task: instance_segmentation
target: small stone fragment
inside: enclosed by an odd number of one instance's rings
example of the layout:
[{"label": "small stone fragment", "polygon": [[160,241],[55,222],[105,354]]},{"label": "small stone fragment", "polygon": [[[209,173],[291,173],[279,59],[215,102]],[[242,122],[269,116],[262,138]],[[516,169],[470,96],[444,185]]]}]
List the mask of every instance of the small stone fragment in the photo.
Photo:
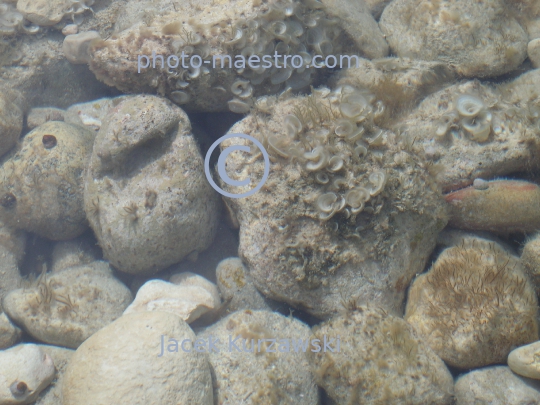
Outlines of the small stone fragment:
[{"label": "small stone fragment", "polygon": [[113,277],[111,269],[106,262],[97,261],[88,265],[84,265],[67,269],[51,275],[45,273],[40,276],[35,285],[30,288],[16,290],[7,295],[3,302],[4,309],[11,320],[22,327],[35,338],[46,343],[75,348],[94,333],[119,317],[132,300],[131,292],[125,285]]},{"label": "small stone fragment", "polygon": [[540,404],[540,383],[515,375],[507,366],[495,366],[477,370],[475,370],[459,377],[456,382],[455,386],[456,404],[461,405],[523,405],[527,404],[532,405]]},{"label": "small stone fragment", "polygon": [[[212,380],[206,354],[195,350],[193,346],[196,336],[187,324],[175,315],[163,312],[140,312],[123,316],[93,335],[81,345],[73,356],[67,368],[62,385],[63,405],[116,405],[120,404],[141,405],[155,404],[166,405],[191,404],[204,405],[213,405]],[[180,349],[180,342],[187,339],[191,341],[183,346],[190,351]]]},{"label": "small stone fragment", "polygon": [[411,324],[437,354],[449,365],[464,369],[474,368],[504,362],[508,354],[514,347],[538,340],[537,300],[533,287],[520,265],[517,257],[510,254],[498,244],[478,238],[470,237],[463,239],[462,244],[445,249],[439,256],[429,271],[417,277],[410,288],[406,309],[405,320]]},{"label": "small stone fragment", "polygon": [[73,64],[86,64],[91,61],[90,48],[92,42],[101,38],[97,31],[89,31],[81,33],[66,36],[63,43],[63,51],[66,58]]},{"label": "small stone fragment", "polygon": [[535,231],[540,228],[540,189],[536,184],[524,181],[512,180],[496,180],[487,182],[487,189],[479,189],[474,186],[466,188],[444,195],[450,209],[450,218],[449,225],[457,228],[469,230],[484,230],[496,233],[525,232]]},{"label": "small stone fragment", "polygon": [[540,68],[540,38],[538,38],[530,41],[528,44],[527,50],[530,61],[531,60],[533,67],[538,68]]},{"label": "small stone fragment", "polygon": [[40,349],[39,345],[31,344],[22,344],[0,352],[0,404],[5,405],[29,404],[35,401],[40,392],[44,389],[51,383],[55,376],[55,367],[53,361],[50,356]]},{"label": "small stone fragment", "polygon": [[215,285],[199,276],[193,274],[178,277],[175,284],[160,280],[151,280],[145,283],[139,290],[132,304],[125,310],[124,315],[136,312],[153,311],[162,311],[171,313],[177,315],[186,322],[190,323],[206,313],[219,308],[221,304],[218,291]]},{"label": "small stone fragment", "polygon": [[69,2],[63,1],[41,0],[19,0],[17,3],[17,10],[24,15],[25,18],[37,25],[42,26],[52,26],[60,22],[64,16],[68,12]]},{"label": "small stone fragment", "polygon": [[448,405],[453,404],[453,379],[442,360],[415,334],[411,326],[402,319],[392,315],[382,309],[357,305],[352,301],[345,313],[329,320],[314,328],[311,339],[318,339],[321,347],[324,341],[340,339],[340,350],[332,346],[334,352],[319,350],[312,343],[308,356],[312,372],[316,377],[317,382],[337,404],[399,404],[422,405],[429,404]]},{"label": "small stone fragment", "polygon": [[534,379],[540,380],[540,341],[539,341],[514,349],[508,356],[508,365],[513,372],[522,376]]},{"label": "small stone fragment", "polygon": [[240,258],[236,257],[232,257],[223,260],[217,265],[216,272],[217,284],[227,308],[227,311],[232,312],[243,310],[263,310],[270,309],[261,293],[255,287],[251,278]]},{"label": "small stone fragment", "polygon": [[[294,318],[267,311],[254,311],[246,310],[233,313],[208,328],[197,336],[204,342],[216,342],[216,347],[220,351],[209,350],[209,360],[214,373],[216,391],[216,403],[230,403],[231,398],[243,398],[245,405],[295,404],[300,405],[315,405],[320,404],[318,390],[311,372],[304,352],[309,349],[309,341],[310,330],[308,326]],[[266,343],[262,339],[269,339]],[[273,344],[270,339],[276,340]]]},{"label": "small stone fragment", "polygon": [[78,25],[74,24],[67,24],[62,30],[62,34],[66,36],[71,35],[77,34],[78,32]]},{"label": "small stone fragment", "polygon": [[537,234],[527,241],[523,249],[520,260],[535,287],[537,294],[540,294],[540,234]]}]

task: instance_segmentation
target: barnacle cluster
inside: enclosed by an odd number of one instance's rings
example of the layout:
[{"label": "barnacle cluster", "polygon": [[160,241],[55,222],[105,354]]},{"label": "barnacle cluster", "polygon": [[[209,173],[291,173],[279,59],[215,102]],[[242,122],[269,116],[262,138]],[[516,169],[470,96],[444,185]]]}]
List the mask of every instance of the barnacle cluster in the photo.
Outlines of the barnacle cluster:
[{"label": "barnacle cluster", "polygon": [[[322,3],[314,0],[304,2],[275,2],[262,6],[259,12],[254,16],[236,21],[233,25],[221,24],[210,27],[199,26],[192,22],[188,28],[178,22],[171,22],[163,27],[162,34],[173,35],[170,47],[173,54],[180,56],[182,52],[189,57],[197,55],[204,59],[210,55],[211,49],[206,38],[213,38],[215,42],[226,49],[226,54],[232,56],[232,63],[238,76],[228,89],[221,86],[214,88],[218,92],[226,92],[234,96],[229,102],[230,111],[247,114],[252,106],[257,86],[267,86],[274,92],[287,87],[296,90],[304,88],[310,84],[316,71],[313,65],[324,66],[325,57],[331,54],[341,55],[343,41],[339,39],[343,32],[338,23],[338,19],[328,17],[322,9]],[[191,81],[210,72],[204,65],[199,68],[178,69],[168,78],[172,88],[171,99],[178,104],[187,104],[191,99],[189,87]],[[253,60],[251,64],[238,65],[234,62],[239,54],[246,61]],[[271,57],[271,64],[265,60],[262,56]],[[276,53],[281,57],[276,63],[274,57]],[[226,67],[230,62],[224,61]],[[315,60],[315,55],[321,55]]]},{"label": "barnacle cluster", "polygon": [[471,140],[482,143],[488,140],[492,127],[492,114],[487,108],[485,104],[479,97],[469,94],[460,94],[455,101],[455,110],[448,113],[443,116],[439,126],[436,131],[437,137],[441,138],[445,137],[449,129],[453,126],[459,126],[467,133]]},{"label": "barnacle cluster", "polygon": [[376,126],[375,121],[384,111],[384,105],[376,101],[374,96],[367,91],[350,86],[342,86],[333,91],[326,88],[314,89],[311,95],[303,98],[293,109],[293,113],[285,116],[283,122],[283,133],[267,133],[264,140],[268,151],[274,158],[282,158],[298,162],[315,183],[320,184],[323,191],[314,202],[321,220],[328,220],[338,213],[343,213],[345,218],[354,220],[358,214],[364,210],[368,201],[378,196],[383,192],[388,178],[387,171],[381,168],[375,170],[365,164],[370,151],[385,144],[385,131]]},{"label": "barnacle cluster", "polygon": [[19,12],[16,9],[13,5],[4,3],[0,3],[0,35],[13,35],[21,30],[30,33],[36,33],[39,29],[39,27],[35,25],[26,25],[23,15]]}]

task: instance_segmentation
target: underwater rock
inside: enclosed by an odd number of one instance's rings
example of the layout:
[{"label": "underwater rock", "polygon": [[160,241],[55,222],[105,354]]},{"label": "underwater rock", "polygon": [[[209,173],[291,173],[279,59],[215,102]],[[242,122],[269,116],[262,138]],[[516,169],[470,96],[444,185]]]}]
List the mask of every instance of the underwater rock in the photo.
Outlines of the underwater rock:
[{"label": "underwater rock", "polygon": [[82,265],[87,265],[99,259],[99,255],[98,248],[94,244],[95,242],[87,238],[83,236],[69,241],[64,241],[55,243],[52,253],[51,264],[51,273],[57,273],[66,269]]},{"label": "underwater rock", "polygon": [[13,291],[6,296],[3,301],[4,310],[11,320],[20,326],[36,339],[46,343],[72,348],[76,348],[87,338],[119,317],[132,300],[131,292],[125,285],[113,277],[111,269],[106,262],[97,261],[90,264],[67,269],[52,275],[43,273],[33,287]]},{"label": "underwater rock", "polygon": [[535,18],[537,19],[531,19],[527,20],[525,26],[527,30],[529,38],[532,42],[532,40],[540,38],[540,18]]},{"label": "underwater rock", "polygon": [[124,312],[124,315],[135,312],[154,311],[159,311],[168,312],[176,315],[186,322],[190,323],[207,313],[219,309],[221,302],[217,288],[214,284],[200,276],[192,274],[186,280],[179,280],[176,282],[168,282],[160,280],[151,280],[145,283],[138,291],[134,301]]},{"label": "underwater rock", "polygon": [[[448,405],[453,404],[453,379],[442,360],[419,338],[405,321],[378,308],[370,306],[357,306],[355,302],[350,302],[346,312],[313,328],[313,334],[310,339],[319,339],[319,346],[323,347],[323,342],[340,339],[339,351],[332,345],[334,352],[321,350],[317,352],[309,351],[308,356],[312,372],[316,377],[317,382],[337,404],[361,403],[366,405],[385,404],[431,404]],[[318,349],[312,344],[311,349]]]},{"label": "underwater rock", "polygon": [[13,90],[2,89],[0,93],[0,157],[6,153],[16,144],[20,137],[23,125],[23,120],[24,112],[21,94]]},{"label": "underwater rock", "polygon": [[220,200],[205,177],[202,157],[192,133],[188,117],[182,110],[165,99],[154,96],[139,95],[126,98],[110,111],[97,135],[85,183],[85,209],[91,226],[107,259],[118,269],[131,274],[152,274],[182,260],[185,256],[203,251],[210,245],[216,232]]},{"label": "underwater rock", "polygon": [[90,52],[89,50],[92,43],[100,39],[101,39],[100,34],[96,31],[88,31],[77,34],[66,36],[63,42],[63,52],[66,58],[73,64],[86,64],[90,62],[91,58]]},{"label": "underwater rock", "polygon": [[219,263],[216,269],[217,286],[225,303],[228,312],[233,312],[241,310],[266,310],[270,308],[261,294],[255,287],[252,279],[240,258],[232,257],[223,260]]},{"label": "underwater rock", "polygon": [[[288,97],[283,94],[272,109],[262,110],[273,103],[270,98],[260,98],[256,111],[232,127],[229,132],[250,134],[264,144],[271,158],[268,178],[260,191],[247,198],[227,199],[227,203],[235,212],[240,224],[240,239],[239,254],[259,291],[269,298],[284,302],[322,318],[330,316],[341,308],[343,299],[356,299],[360,302],[372,302],[400,313],[406,289],[410,281],[424,266],[435,244],[436,235],[446,224],[444,201],[422,158],[408,151],[407,145],[400,143],[395,134],[376,126],[378,114],[385,109],[368,90],[343,86],[332,92],[326,88],[316,90],[310,96]],[[250,178],[259,182],[264,170],[264,162],[256,150],[251,156],[235,150],[227,156],[227,173],[235,181]],[[225,191],[236,194],[248,191],[255,186],[232,187],[222,181],[221,186]],[[233,144],[252,146],[248,141],[238,138],[221,142],[222,151]]]},{"label": "underwater rock", "polygon": [[521,263],[526,271],[532,282],[538,295],[540,294],[540,234],[536,234],[525,243],[520,259]]},{"label": "underwater rock", "polygon": [[532,64],[535,68],[540,68],[540,38],[539,38],[531,40],[528,44],[527,51],[529,59],[531,60]]},{"label": "underwater rock", "polygon": [[[72,358],[67,368],[62,385],[63,405],[116,405],[120,404],[141,405],[155,404],[166,405],[188,404],[213,405],[212,380],[206,354],[195,351],[193,347],[196,337],[188,325],[177,316],[163,312],[141,312],[123,316],[93,335],[80,346]],[[177,340],[176,352],[172,353],[166,352],[161,357],[162,339],[168,344],[168,337]],[[180,349],[179,344],[186,339],[192,340],[189,346],[184,345],[189,351]],[[171,343],[164,348],[172,349]]]},{"label": "underwater rock", "polygon": [[540,139],[536,129],[540,120],[540,100],[536,97],[540,89],[540,69],[529,72],[506,84],[497,87],[473,81],[453,85],[426,97],[414,111],[396,124],[396,128],[412,149],[426,156],[429,161],[428,167],[446,192],[469,186],[477,178],[489,180],[495,177],[517,172],[530,170],[538,165],[536,156],[540,150]]},{"label": "underwater rock", "polygon": [[[292,317],[286,317],[280,314],[268,311],[253,311],[247,310],[233,313],[205,330],[196,337],[206,342],[212,341],[220,352],[209,351],[209,361],[213,370],[216,399],[216,403],[231,404],[243,403],[247,405],[268,405],[280,403],[292,403],[300,405],[319,405],[318,389],[310,372],[308,363],[303,350],[308,350],[310,330],[308,326]],[[270,340],[276,339],[273,345]],[[282,342],[283,338],[288,343]],[[263,339],[269,339],[266,343]],[[176,356],[173,352],[170,356]]]},{"label": "underwater rock", "polygon": [[321,0],[322,8],[327,12],[329,16],[336,18],[339,22],[340,27],[344,29],[360,51],[362,55],[370,59],[381,58],[387,56],[389,52],[389,47],[377,23],[372,16],[370,11],[365,1],[361,0],[353,2],[346,0]]},{"label": "underwater rock", "polygon": [[103,121],[107,116],[109,110],[117,106],[121,101],[125,100],[128,96],[118,96],[120,97],[107,98],[103,98],[87,102],[76,104],[69,107],[66,112],[66,116],[65,121],[77,125],[83,125],[97,132],[101,128]]},{"label": "underwater rock", "polygon": [[53,26],[58,23],[67,15],[74,16],[90,9],[90,7],[94,2],[94,0],[17,0],[17,10],[24,15],[25,18],[39,26]]},{"label": "underwater rock", "polygon": [[0,349],[5,349],[10,347],[14,345],[20,340],[22,333],[20,329],[11,322],[4,312],[0,312]]},{"label": "underwater rock", "polygon": [[446,3],[426,0],[395,0],[386,7],[381,17],[379,24],[393,52],[399,56],[425,60],[439,60],[454,66],[458,74],[467,77],[493,77],[512,71],[526,59],[527,34],[518,22],[511,16],[503,0],[489,0],[489,2],[473,3],[467,0],[458,0]]},{"label": "underwater rock", "polygon": [[375,19],[378,20],[380,17],[384,9],[392,0],[365,0],[366,5]]},{"label": "underwater rock", "polygon": [[507,366],[494,366],[479,370],[475,370],[459,377],[456,382],[455,387],[455,394],[458,405],[476,405],[480,404],[501,405],[511,405],[534,404],[540,403],[540,384],[531,380],[516,376]]},{"label": "underwater rock", "polygon": [[540,341],[538,341],[512,350],[508,356],[508,365],[513,372],[522,376],[534,379],[540,379],[540,363],[538,360],[540,357]]},{"label": "underwater rock", "polygon": [[437,354],[449,365],[464,369],[481,367],[505,361],[508,354],[514,347],[532,342],[538,339],[537,300],[533,287],[519,264],[518,258],[510,254],[496,243],[483,240],[479,238],[468,238],[463,241],[461,245],[448,248],[441,253],[429,271],[417,277],[409,290],[405,320],[411,324]]},{"label": "underwater rock", "polygon": [[[332,7],[335,0],[324,2],[279,1],[255,2],[248,0],[233,0],[198,4],[195,8],[187,2],[162,1],[158,11],[152,0],[127,2],[119,14],[114,33],[111,37],[94,45],[91,50],[92,56],[90,67],[99,80],[124,92],[153,93],[165,94],[168,98],[190,111],[232,111],[238,113],[248,113],[253,104],[254,97],[263,94],[274,94],[289,87],[296,91],[307,87],[323,74],[323,69],[313,68],[314,63],[324,64],[327,55],[339,55],[328,60],[328,65],[339,63],[340,55],[365,55],[381,57],[387,55],[387,46],[376,23],[359,1],[343,5],[348,12]],[[284,67],[286,55],[297,55],[293,65],[292,56]],[[317,62],[312,59],[317,55],[321,56]],[[249,64],[248,57],[256,58]]]},{"label": "underwater rock", "polygon": [[9,160],[5,162],[0,170],[0,182],[3,192],[0,198],[0,216],[5,223],[17,229],[23,229],[53,240],[71,239],[81,234],[88,226],[83,207],[83,173],[91,153],[94,134],[89,130],[62,122],[50,121],[34,129],[23,138],[21,147],[10,156]]},{"label": "underwater rock", "polygon": [[475,185],[444,195],[449,207],[449,225],[457,228],[469,230],[486,230],[496,233],[529,232],[540,229],[540,187],[533,183],[516,180],[492,180],[494,181],[483,182],[481,187]]},{"label": "underwater rock", "polygon": [[64,374],[68,364],[75,351],[76,350],[47,345],[38,345],[42,351],[49,355],[53,360],[56,370],[56,374],[55,378],[50,385],[41,392],[34,405],[59,405],[62,403],[61,392],[61,388]]},{"label": "underwater rock", "polygon": [[[37,107],[31,109],[28,114],[27,119],[27,127],[31,130],[49,121],[65,121],[65,117],[66,111],[58,108],[50,107]],[[81,126],[82,122],[72,123]]]},{"label": "underwater rock", "polygon": [[455,79],[455,75],[452,69],[445,63],[437,61],[422,61],[405,58],[390,57],[371,61],[361,58],[358,67],[340,70],[329,80],[333,87],[344,86],[362,87],[367,89],[376,96],[377,100],[383,103],[384,109],[377,118],[377,124],[385,128],[389,128],[404,114],[412,110],[425,96],[439,90]]},{"label": "underwater rock", "polygon": [[68,24],[63,28],[62,29],[62,34],[66,36],[70,35],[74,35],[78,33],[79,28],[77,24]]},{"label": "underwater rock", "polygon": [[55,366],[51,357],[42,350],[38,345],[32,344],[22,344],[0,352],[0,363],[2,366],[0,369],[0,405],[7,405],[29,404],[35,401],[40,392],[48,386],[55,377]]},{"label": "underwater rock", "polygon": [[0,304],[5,296],[11,291],[15,290],[21,286],[22,282],[22,278],[19,271],[17,257],[12,252],[2,245],[0,245]]}]

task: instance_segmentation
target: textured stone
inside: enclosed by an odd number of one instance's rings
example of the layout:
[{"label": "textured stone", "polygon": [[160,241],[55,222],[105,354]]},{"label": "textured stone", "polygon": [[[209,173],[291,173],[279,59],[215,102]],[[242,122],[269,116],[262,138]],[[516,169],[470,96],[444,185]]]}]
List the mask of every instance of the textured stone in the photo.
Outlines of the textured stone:
[{"label": "textured stone", "polygon": [[526,56],[527,34],[518,22],[507,11],[503,0],[490,0],[482,3],[465,0],[457,0],[450,2],[433,2],[429,0],[395,0],[386,7],[380,19],[380,26],[393,52],[399,56],[425,60],[438,60],[453,65],[459,74],[468,77],[487,77],[500,75],[511,71],[521,64]]},{"label": "textured stone", "polygon": [[540,404],[540,383],[515,375],[507,366],[496,366],[472,371],[458,378],[455,385],[455,392],[457,405],[535,405]]},{"label": "textured stone", "polygon": [[[195,335],[188,325],[177,316],[163,312],[141,312],[123,316],[111,324],[96,333],[82,344],[73,356],[65,373],[62,385],[63,405],[116,405],[120,404],[141,405],[153,404],[168,405],[186,404],[213,405],[212,382],[206,354],[194,350],[192,345],[190,352],[179,349],[173,353],[166,353],[159,357],[161,350],[161,340],[165,335],[165,344],[168,336],[180,342],[185,339],[195,340]],[[110,372],[113,364],[115,372]]]},{"label": "textured stone", "polygon": [[30,404],[35,401],[40,392],[48,386],[55,377],[55,367],[52,358],[37,345],[33,344],[22,344],[0,352],[0,394],[0,404],[5,405]]},{"label": "textured stone", "polygon": [[73,348],[77,347],[90,336],[120,316],[132,300],[132,296],[128,288],[112,276],[112,271],[106,262],[97,261],[90,264],[69,268],[52,275],[44,274],[39,278],[36,284],[29,288],[16,290],[7,295],[3,302],[4,309],[11,320],[22,327],[35,338],[47,343]]},{"label": "textured stone", "polygon": [[85,209],[91,226],[95,233],[106,258],[118,269],[133,274],[152,274],[182,260],[189,255],[195,255],[204,250],[211,244],[217,228],[219,209],[219,198],[205,177],[202,157],[192,133],[188,117],[182,110],[165,99],[145,94],[126,98],[110,111],[97,135],[85,182]]}]

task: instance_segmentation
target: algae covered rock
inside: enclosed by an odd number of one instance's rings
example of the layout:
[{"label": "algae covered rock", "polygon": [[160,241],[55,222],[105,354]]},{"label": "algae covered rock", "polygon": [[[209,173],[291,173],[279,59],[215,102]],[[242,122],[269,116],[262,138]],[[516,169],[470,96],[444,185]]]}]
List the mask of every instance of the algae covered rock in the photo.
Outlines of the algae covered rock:
[{"label": "algae covered rock", "polygon": [[[318,338],[318,347],[312,345],[308,354],[311,369],[318,383],[337,404],[352,404],[360,403],[369,405],[382,404],[429,404],[448,405],[453,404],[453,378],[442,361],[424,342],[404,320],[375,307],[358,306],[355,302],[350,302],[346,313],[333,318],[313,328],[312,342]],[[335,341],[325,350],[321,350],[323,342]],[[337,339],[341,340],[337,351]]]},{"label": "algae covered rock", "polygon": [[[447,224],[442,196],[425,166],[425,161],[402,144],[393,132],[380,128],[377,124],[385,106],[365,89],[342,86],[333,91],[327,88],[316,90],[309,96],[293,97],[281,96],[279,100],[264,98],[259,100],[259,110],[233,126],[229,133],[245,133],[257,138],[266,148],[271,158],[268,177],[260,191],[247,198],[227,199],[227,203],[235,212],[240,224],[240,239],[239,254],[256,286],[267,297],[288,303],[320,317],[327,317],[339,310],[343,299],[357,299],[362,302],[373,302],[401,313],[405,289],[414,275],[422,269],[434,246],[436,235]],[[265,165],[256,148],[251,155],[236,150],[228,155],[226,171],[231,180],[244,180],[248,175],[254,184],[262,179]],[[252,146],[248,140],[232,138],[221,143],[222,151],[232,145]],[[222,181],[224,191],[235,194],[246,192],[253,188],[252,184],[234,188]]]},{"label": "algae covered rock", "polygon": [[41,391],[47,387],[55,377],[55,366],[51,357],[43,351],[38,345],[32,344],[21,344],[6,350],[0,352],[0,391],[0,404],[5,405],[29,404],[34,402]]},{"label": "algae covered rock", "polygon": [[133,274],[151,274],[180,261],[185,257],[205,250],[211,243],[216,231],[219,208],[219,198],[206,179],[201,155],[192,133],[187,115],[180,109],[165,99],[153,96],[140,95],[126,98],[110,111],[99,131],[97,136],[85,182],[85,209],[91,226],[94,231],[107,259],[118,269]]},{"label": "algae covered rock", "polygon": [[537,129],[540,118],[540,100],[537,96],[540,89],[540,69],[529,72],[512,81],[497,87],[475,81],[470,81],[452,85],[425,98],[413,112],[395,124],[404,139],[413,144],[413,149],[425,155],[429,162],[430,170],[434,173],[445,191],[455,190],[470,185],[477,178],[486,180],[516,172],[529,170],[538,165],[536,157],[540,148],[540,140]]},{"label": "algae covered rock", "polygon": [[[266,405],[288,403],[303,405],[319,405],[319,394],[313,378],[309,371],[305,352],[308,348],[310,331],[309,327],[296,319],[268,311],[254,311],[246,310],[233,313],[206,329],[198,337],[205,345],[213,371],[216,397],[217,403],[230,404],[244,403],[251,405]],[[210,348],[209,342],[214,342],[215,349]],[[174,352],[168,356],[175,356]]]},{"label": "algae covered rock", "polygon": [[349,86],[366,88],[376,96],[377,100],[383,102],[384,110],[380,113],[379,121],[383,127],[390,127],[404,114],[409,112],[426,96],[444,87],[455,79],[455,72],[445,62],[416,60],[408,58],[389,57],[371,61],[360,57],[358,66],[342,70],[333,75],[329,82],[336,86]]},{"label": "algae covered rock", "polygon": [[484,2],[471,2],[467,0],[458,0],[450,2],[435,2],[427,0],[395,0],[386,7],[380,19],[380,26],[393,52],[398,55],[424,60],[440,60],[452,65],[460,75],[471,77],[487,77],[500,75],[513,70],[522,63],[526,57],[527,35],[521,25],[511,15],[503,0],[492,0]]},{"label": "algae covered rock", "polygon": [[73,238],[81,234],[88,227],[83,207],[83,171],[88,162],[92,148],[94,134],[89,130],[62,122],[50,121],[36,128],[25,136],[20,149],[13,153],[0,169],[0,182],[3,191],[0,197],[0,216],[5,223],[17,229],[23,229],[53,240],[61,240]]},{"label": "algae covered rock", "polygon": [[[141,312],[123,316],[93,335],[81,345],[73,356],[64,375],[62,386],[63,405],[115,405],[123,403],[133,405],[159,404],[164,405],[190,404],[213,405],[212,382],[206,354],[194,350],[195,335],[186,323],[175,315],[163,312]],[[188,338],[193,343],[184,344],[185,350],[162,354],[162,340],[164,336],[176,339],[179,343]]]},{"label": "algae covered rock", "polygon": [[518,258],[509,253],[496,243],[473,237],[465,239],[460,245],[445,249],[428,272],[419,276],[413,283],[409,292],[405,318],[418,332],[441,358],[450,365],[461,368],[473,368],[504,362],[508,353],[515,347],[538,340],[537,300],[533,287],[519,264]]},{"label": "algae covered rock", "polygon": [[[369,57],[385,57],[388,52],[388,47],[375,21],[363,3],[358,1],[353,4],[334,0],[320,2],[282,1],[255,2],[248,0],[230,0],[218,2],[201,1],[195,7],[186,2],[161,1],[159,10],[152,0],[127,2],[119,15],[113,36],[92,46],[90,67],[98,79],[125,92],[152,93],[159,92],[188,110],[209,111],[222,111],[227,109],[239,113],[248,113],[256,97],[263,94],[274,94],[289,87],[295,91],[306,88],[320,76],[324,69],[313,68],[317,55],[322,68],[328,55],[338,55],[327,62],[339,66],[341,55],[365,55]],[[297,55],[293,65],[291,55]],[[286,62],[285,56],[291,56]]]},{"label": "algae covered rock", "polygon": [[255,287],[251,278],[246,268],[239,257],[232,257],[223,260],[219,263],[216,269],[216,273],[217,285],[223,299],[226,304],[227,311],[232,312],[240,310],[258,310],[269,309],[268,305],[261,294]]},{"label": "algae covered rock", "polygon": [[24,15],[25,18],[34,23],[40,26],[53,26],[61,21],[65,15],[73,17],[84,12],[85,10],[89,10],[91,5],[93,5],[95,0],[21,0],[17,2],[17,10]]},{"label": "algae covered rock", "polygon": [[455,394],[458,405],[477,405],[481,404],[500,405],[511,405],[534,404],[540,403],[540,383],[515,375],[507,366],[496,366],[472,371],[458,378],[455,385]]},{"label": "algae covered rock", "polygon": [[35,338],[46,343],[75,348],[94,333],[119,317],[132,300],[132,296],[128,288],[119,281],[113,277],[111,269],[106,262],[97,261],[90,264],[66,269],[52,275],[42,274],[35,285],[30,288],[16,290],[7,295],[3,302],[3,307],[10,319],[20,326]]}]

